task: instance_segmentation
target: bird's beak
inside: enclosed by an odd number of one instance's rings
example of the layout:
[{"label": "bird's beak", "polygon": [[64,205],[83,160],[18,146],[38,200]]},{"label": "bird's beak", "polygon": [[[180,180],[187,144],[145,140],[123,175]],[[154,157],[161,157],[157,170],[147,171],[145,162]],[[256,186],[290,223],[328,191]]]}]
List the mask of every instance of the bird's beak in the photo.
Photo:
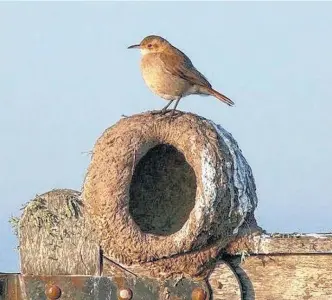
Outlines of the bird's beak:
[{"label": "bird's beak", "polygon": [[137,45],[132,45],[127,48],[129,49],[140,48],[140,44],[135,44]]}]

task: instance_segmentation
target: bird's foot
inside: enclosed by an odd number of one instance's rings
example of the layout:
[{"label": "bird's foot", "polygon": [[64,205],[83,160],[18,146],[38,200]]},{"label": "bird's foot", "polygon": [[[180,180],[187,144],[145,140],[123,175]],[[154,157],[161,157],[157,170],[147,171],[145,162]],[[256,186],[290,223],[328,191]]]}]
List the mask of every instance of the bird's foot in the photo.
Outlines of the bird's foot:
[{"label": "bird's foot", "polygon": [[161,109],[163,110],[151,111],[152,116],[153,115],[159,115],[171,118],[173,118],[183,114],[183,113],[184,112],[173,109]]},{"label": "bird's foot", "polygon": [[167,115],[167,117],[171,117],[170,118],[178,116],[183,114],[182,112],[175,109],[168,109],[170,110],[166,110],[161,112],[163,115]]},{"label": "bird's foot", "polygon": [[172,109],[171,112],[170,116],[171,118],[174,117],[180,116],[184,114],[184,112],[176,110],[177,109]]},{"label": "bird's foot", "polygon": [[153,115],[156,115],[161,114],[159,115],[164,115],[172,110],[161,109],[163,110],[161,110],[151,111],[152,116]]}]

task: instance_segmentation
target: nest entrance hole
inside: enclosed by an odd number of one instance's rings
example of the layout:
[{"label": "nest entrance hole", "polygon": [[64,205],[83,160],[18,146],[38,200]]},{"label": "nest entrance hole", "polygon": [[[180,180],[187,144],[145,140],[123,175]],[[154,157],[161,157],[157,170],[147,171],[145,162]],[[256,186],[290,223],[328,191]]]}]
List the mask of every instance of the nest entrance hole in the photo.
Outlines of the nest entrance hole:
[{"label": "nest entrance hole", "polygon": [[130,186],[130,190],[129,211],[134,220],[143,232],[153,234],[165,236],[173,234],[182,228],[195,204],[196,190],[196,177],[194,171],[185,158],[183,154],[170,144],[160,144],[149,150],[140,160],[136,166]]}]

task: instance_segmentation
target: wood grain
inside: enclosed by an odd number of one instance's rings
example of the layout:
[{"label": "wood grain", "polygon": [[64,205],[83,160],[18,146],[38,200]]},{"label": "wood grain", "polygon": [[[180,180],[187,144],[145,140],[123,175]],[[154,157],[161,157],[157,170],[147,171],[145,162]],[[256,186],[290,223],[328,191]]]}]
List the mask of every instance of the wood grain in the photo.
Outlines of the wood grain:
[{"label": "wood grain", "polygon": [[242,284],[244,300],[332,300],[332,255],[310,255],[264,255],[252,256],[246,259],[243,263],[236,266],[236,264],[233,257],[233,264]]},{"label": "wood grain", "polygon": [[83,214],[83,204],[80,199],[80,193],[76,191],[67,190],[53,190],[37,197],[28,203],[19,224],[19,241],[21,272],[23,274],[46,275],[100,275],[100,260],[99,247],[92,237],[92,233],[89,229]]},{"label": "wood grain", "polygon": [[208,282],[210,286],[213,291],[213,300],[223,300],[225,299],[230,300],[241,300],[242,289],[237,275],[229,265],[226,261],[219,261],[216,266],[213,272],[208,276]]},{"label": "wood grain", "polygon": [[239,237],[232,241],[226,248],[226,252],[231,255],[244,253],[244,251],[250,254],[307,254],[311,253],[315,254],[320,253],[332,253],[332,234],[256,234],[254,235],[250,235]]}]

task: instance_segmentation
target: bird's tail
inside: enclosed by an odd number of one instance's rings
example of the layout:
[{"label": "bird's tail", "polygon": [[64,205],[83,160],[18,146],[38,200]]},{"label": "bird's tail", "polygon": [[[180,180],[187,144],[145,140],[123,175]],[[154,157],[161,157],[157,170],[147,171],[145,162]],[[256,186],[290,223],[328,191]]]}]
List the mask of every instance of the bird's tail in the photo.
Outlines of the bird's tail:
[{"label": "bird's tail", "polygon": [[206,89],[208,90],[209,94],[213,96],[223,102],[230,106],[234,105],[235,103],[230,99],[224,95],[211,88]]}]

